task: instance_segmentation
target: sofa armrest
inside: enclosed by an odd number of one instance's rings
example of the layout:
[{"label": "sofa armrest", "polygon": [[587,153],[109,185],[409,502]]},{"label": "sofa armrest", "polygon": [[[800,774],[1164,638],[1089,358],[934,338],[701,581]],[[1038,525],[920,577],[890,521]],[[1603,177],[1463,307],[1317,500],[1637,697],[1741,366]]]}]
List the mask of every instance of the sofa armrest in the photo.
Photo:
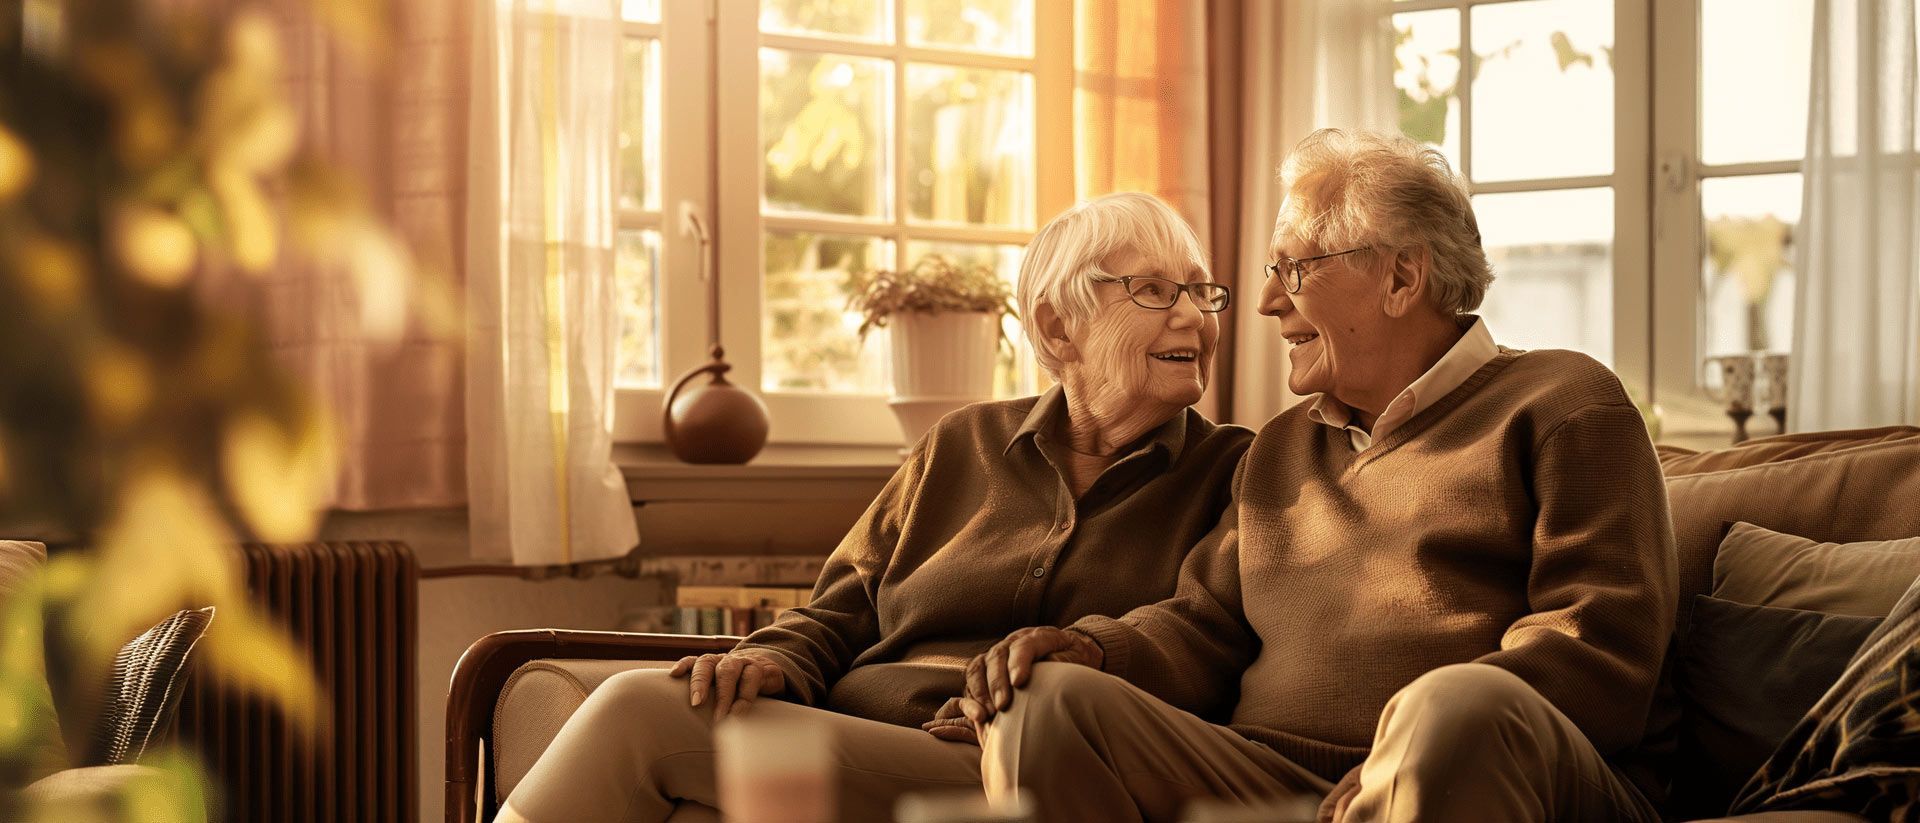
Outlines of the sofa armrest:
[{"label": "sofa armrest", "polygon": [[530,661],[552,658],[615,660],[666,660],[693,654],[730,651],[741,639],[737,637],[539,629],[501,632],[484,636],[463,653],[452,674],[446,708],[445,810],[448,823],[478,823],[493,815],[491,736],[499,693],[513,672]]}]

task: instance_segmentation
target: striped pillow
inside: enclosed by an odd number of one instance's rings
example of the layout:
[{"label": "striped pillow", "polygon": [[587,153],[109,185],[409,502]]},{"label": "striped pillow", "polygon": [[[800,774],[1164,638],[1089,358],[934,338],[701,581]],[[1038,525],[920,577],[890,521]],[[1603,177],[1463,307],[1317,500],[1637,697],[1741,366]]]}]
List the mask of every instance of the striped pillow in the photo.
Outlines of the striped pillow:
[{"label": "striped pillow", "polygon": [[169,727],[185,685],[187,662],[195,644],[204,634],[215,613],[213,606],[195,610],[181,610],[127,643],[116,655],[94,726],[83,765],[98,766],[137,763],[158,731]]}]

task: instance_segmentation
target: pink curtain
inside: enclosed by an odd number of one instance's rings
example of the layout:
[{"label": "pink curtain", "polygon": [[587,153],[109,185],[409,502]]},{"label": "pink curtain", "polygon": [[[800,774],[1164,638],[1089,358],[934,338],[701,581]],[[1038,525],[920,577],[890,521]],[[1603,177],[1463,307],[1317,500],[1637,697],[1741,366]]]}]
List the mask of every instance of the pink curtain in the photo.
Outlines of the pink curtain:
[{"label": "pink curtain", "polygon": [[[318,265],[284,254],[277,270],[253,284],[225,283],[240,288],[280,362],[309,385],[335,417],[340,463],[331,507],[354,510],[457,506],[466,500],[463,346],[459,338],[433,335],[404,308],[415,299],[404,284],[375,284],[368,289],[337,267]],[[375,212],[399,232],[418,269],[434,272],[458,289],[464,269],[470,4],[457,0],[398,0],[387,5],[391,20],[384,67],[361,57],[310,12],[307,0],[273,0],[271,7],[280,26],[290,101],[300,116],[301,139],[364,189]]]}]

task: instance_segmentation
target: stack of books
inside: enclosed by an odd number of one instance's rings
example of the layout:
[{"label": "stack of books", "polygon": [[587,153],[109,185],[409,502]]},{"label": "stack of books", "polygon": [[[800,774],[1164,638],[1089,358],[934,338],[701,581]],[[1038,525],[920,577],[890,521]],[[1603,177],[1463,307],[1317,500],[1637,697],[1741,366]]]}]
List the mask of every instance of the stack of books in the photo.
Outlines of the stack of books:
[{"label": "stack of books", "polygon": [[675,602],[673,631],[680,634],[735,635],[743,636],[772,623],[787,609],[806,605],[810,601],[811,589],[795,587],[750,586],[682,585],[677,587]]}]

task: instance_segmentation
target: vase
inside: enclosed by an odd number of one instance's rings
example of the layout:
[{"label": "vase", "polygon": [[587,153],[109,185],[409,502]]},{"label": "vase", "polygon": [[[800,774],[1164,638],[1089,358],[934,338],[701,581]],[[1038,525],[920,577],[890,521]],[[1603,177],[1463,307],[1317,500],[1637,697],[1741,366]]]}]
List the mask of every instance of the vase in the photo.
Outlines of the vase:
[{"label": "vase", "polygon": [[917,442],[941,417],[966,405],[991,399],[1000,332],[999,315],[991,312],[906,312],[890,318],[893,393],[889,401],[909,445]]}]

